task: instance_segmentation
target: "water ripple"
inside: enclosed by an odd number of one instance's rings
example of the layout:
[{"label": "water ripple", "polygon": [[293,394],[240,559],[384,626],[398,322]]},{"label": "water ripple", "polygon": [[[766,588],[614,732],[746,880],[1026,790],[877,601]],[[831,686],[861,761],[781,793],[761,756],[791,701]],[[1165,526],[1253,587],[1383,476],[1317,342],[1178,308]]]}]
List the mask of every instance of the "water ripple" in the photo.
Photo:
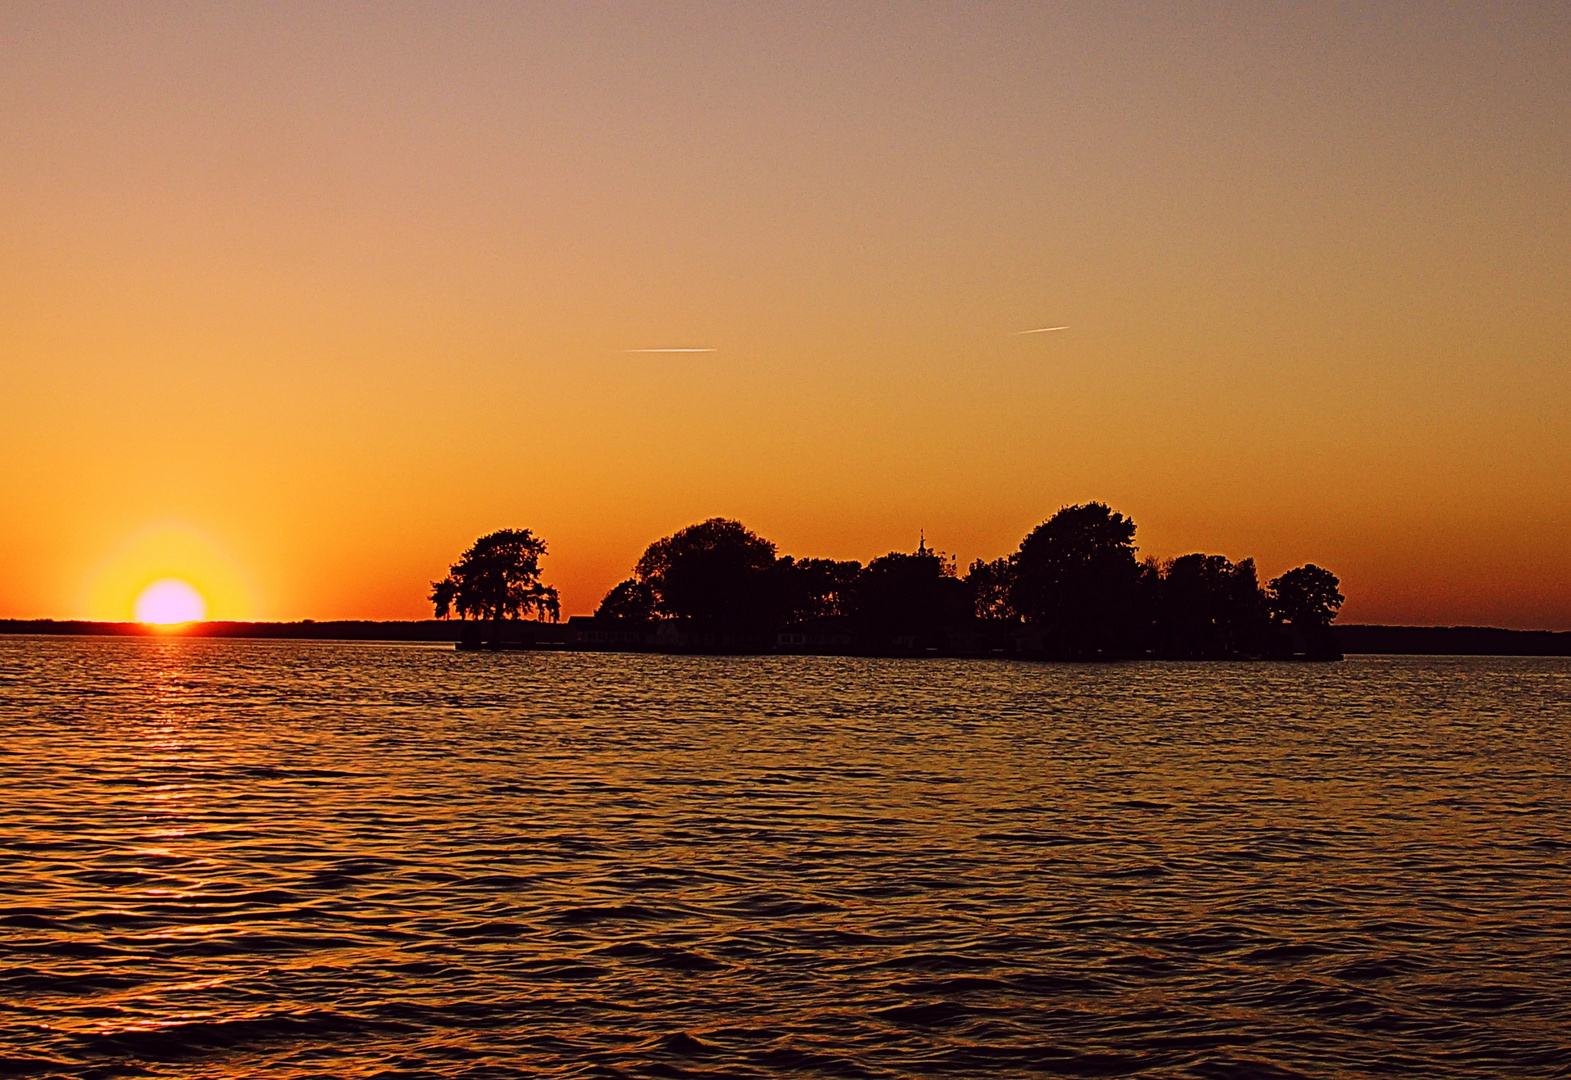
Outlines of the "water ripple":
[{"label": "water ripple", "polygon": [[465,654],[422,646],[188,640],[0,638],[0,1075],[138,1077],[690,1077],[979,1075],[1196,1077],[1571,1076],[1571,662],[1559,659],[1361,658],[1341,665],[1044,665],[797,657],[701,658],[575,654]]}]

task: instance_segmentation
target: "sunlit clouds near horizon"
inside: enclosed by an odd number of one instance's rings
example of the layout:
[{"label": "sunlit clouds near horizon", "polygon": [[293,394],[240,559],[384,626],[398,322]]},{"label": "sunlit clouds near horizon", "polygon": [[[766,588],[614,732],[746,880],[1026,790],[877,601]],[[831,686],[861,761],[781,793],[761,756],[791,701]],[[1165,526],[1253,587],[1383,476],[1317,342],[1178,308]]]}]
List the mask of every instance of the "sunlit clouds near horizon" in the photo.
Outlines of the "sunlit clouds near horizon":
[{"label": "sunlit clouds near horizon", "polygon": [[132,618],[138,592],[163,577],[190,583],[215,618],[421,618],[430,583],[478,535],[528,526],[551,546],[543,565],[569,613],[588,612],[652,539],[716,514],[740,519],[788,553],[864,559],[926,539],[965,561],[1002,555],[1059,506],[1098,498],[1135,518],[1142,554],[1255,556],[1265,576],[1311,560],[1341,575],[1347,621],[1571,627],[1571,6],[1555,5],[1182,6],[1132,5],[479,5],[10,5],[0,11],[0,570],[0,617]]}]

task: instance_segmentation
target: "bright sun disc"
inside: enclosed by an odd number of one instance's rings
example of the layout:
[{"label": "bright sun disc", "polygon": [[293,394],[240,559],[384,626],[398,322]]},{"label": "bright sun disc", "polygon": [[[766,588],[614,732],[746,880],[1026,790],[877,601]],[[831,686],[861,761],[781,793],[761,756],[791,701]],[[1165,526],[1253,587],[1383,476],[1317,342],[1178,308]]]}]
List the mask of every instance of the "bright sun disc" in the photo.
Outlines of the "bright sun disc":
[{"label": "bright sun disc", "polygon": [[190,584],[177,579],[163,579],[148,586],[139,595],[135,604],[135,615],[138,622],[149,624],[166,625],[200,621],[206,618],[207,608],[205,600]]}]

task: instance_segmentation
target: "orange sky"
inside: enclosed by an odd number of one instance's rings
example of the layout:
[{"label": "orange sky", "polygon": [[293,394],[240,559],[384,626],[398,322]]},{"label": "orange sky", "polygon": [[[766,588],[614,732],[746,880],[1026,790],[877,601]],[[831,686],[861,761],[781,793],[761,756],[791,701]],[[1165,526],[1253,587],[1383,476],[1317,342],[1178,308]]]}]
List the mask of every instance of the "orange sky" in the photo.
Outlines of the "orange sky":
[{"label": "orange sky", "polygon": [[[946,5],[160,5],[5,5],[0,17],[0,616],[126,618],[143,584],[183,576],[207,594],[214,618],[421,617],[430,580],[481,532],[524,525],[545,536],[566,612],[587,612],[652,539],[712,514],[738,517],[791,553],[866,558],[927,539],[963,560],[1001,555],[1059,505],[1099,497],[1136,518],[1143,553],[1254,555],[1266,575],[1312,560],[1343,576],[1346,620],[1571,628],[1571,14],[1568,5]],[[682,345],[714,353],[627,352]]]}]

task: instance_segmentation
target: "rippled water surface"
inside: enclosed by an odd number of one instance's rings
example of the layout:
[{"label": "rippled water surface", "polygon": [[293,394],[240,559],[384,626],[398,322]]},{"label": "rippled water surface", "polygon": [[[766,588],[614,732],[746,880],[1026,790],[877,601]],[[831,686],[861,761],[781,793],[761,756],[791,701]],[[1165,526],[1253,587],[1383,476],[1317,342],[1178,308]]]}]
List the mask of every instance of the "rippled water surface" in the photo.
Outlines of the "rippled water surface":
[{"label": "rippled water surface", "polygon": [[1571,1076],[1571,662],[1557,659],[1362,658],[1335,665],[1108,665],[519,653],[496,656],[401,645],[134,639],[0,638],[0,1072],[89,1076],[947,1076]]}]

